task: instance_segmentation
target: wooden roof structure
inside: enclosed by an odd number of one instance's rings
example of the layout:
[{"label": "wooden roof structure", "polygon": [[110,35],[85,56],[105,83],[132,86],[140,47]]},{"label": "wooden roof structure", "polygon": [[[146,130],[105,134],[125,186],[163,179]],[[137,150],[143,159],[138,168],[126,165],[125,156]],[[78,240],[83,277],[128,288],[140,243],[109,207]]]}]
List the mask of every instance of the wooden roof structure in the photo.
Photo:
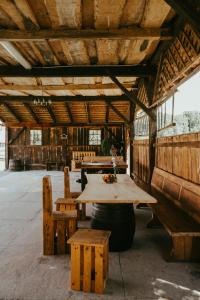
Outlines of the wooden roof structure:
[{"label": "wooden roof structure", "polygon": [[[47,126],[107,124],[129,124],[131,120],[131,105],[138,105],[153,119],[153,115],[149,107],[164,95],[199,65],[199,49],[198,0],[191,3],[187,0],[182,4],[180,0],[94,0],[4,0],[0,0],[0,119],[5,122],[7,126]],[[162,55],[164,50],[171,51],[164,56]],[[46,104],[49,99],[51,104]]]}]

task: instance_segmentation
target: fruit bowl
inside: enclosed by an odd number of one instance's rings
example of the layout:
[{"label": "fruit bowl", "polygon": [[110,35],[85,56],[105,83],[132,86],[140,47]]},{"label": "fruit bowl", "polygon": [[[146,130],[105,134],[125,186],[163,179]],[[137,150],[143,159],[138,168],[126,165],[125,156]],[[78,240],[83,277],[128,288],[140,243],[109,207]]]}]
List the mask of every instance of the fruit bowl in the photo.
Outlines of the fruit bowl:
[{"label": "fruit bowl", "polygon": [[106,174],[102,176],[104,182],[107,183],[111,183],[115,182],[115,176],[112,174]]}]

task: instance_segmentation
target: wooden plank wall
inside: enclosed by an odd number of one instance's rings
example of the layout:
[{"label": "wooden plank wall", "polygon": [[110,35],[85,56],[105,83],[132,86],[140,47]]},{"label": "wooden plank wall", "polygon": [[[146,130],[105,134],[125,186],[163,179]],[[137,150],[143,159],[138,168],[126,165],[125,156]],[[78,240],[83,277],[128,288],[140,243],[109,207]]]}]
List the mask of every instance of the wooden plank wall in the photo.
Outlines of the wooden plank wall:
[{"label": "wooden plank wall", "polygon": [[138,179],[145,183],[148,183],[149,169],[149,140],[147,139],[143,140],[134,140],[133,143],[133,173],[137,178]]},{"label": "wooden plank wall", "polygon": [[[42,128],[42,146],[36,145],[37,146],[30,145],[30,130],[26,128],[23,132],[13,143],[8,146],[9,158],[7,159],[14,159],[29,160],[31,164],[44,164],[48,161],[55,161],[59,162],[63,161],[69,166],[72,158],[72,151],[95,151],[97,155],[102,155],[100,146],[90,146],[88,140],[89,130],[90,128],[84,128],[63,127],[61,128]],[[123,140],[123,131],[122,127],[110,127],[113,133],[117,138],[119,142]],[[13,139],[21,129],[17,128],[9,128],[9,142]],[[68,138],[65,140],[61,139],[63,133],[67,134]],[[101,128],[102,132],[102,140],[104,137],[104,128]],[[90,129],[99,129],[97,128],[92,128]]]},{"label": "wooden plank wall", "polygon": [[156,165],[157,167],[194,183],[200,184],[200,133],[194,133],[190,134],[185,134],[172,137],[167,137],[157,139],[157,143]]},{"label": "wooden plank wall", "polygon": [[[156,148],[156,167],[157,167],[170,173],[180,177],[197,184],[200,184],[200,133],[191,133],[170,137],[163,137],[157,139]],[[148,155],[149,145],[148,147],[149,140],[148,139],[144,140],[133,140],[133,174],[140,180],[145,183],[148,183],[149,163],[149,159]]]}]

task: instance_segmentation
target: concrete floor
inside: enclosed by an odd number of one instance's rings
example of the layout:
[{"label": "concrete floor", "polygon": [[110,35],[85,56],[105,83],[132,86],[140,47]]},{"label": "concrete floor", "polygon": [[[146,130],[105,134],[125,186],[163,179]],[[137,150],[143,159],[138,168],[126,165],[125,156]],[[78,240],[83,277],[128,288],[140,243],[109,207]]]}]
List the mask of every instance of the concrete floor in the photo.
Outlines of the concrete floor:
[{"label": "concrete floor", "polygon": [[[200,265],[192,263],[176,263],[167,261],[167,252],[170,242],[169,238],[163,229],[147,229],[145,225],[150,217],[150,209],[135,210],[137,227],[132,249],[119,253],[110,253],[109,264],[110,268],[109,277],[104,295],[87,294],[70,290],[70,256],[42,256],[42,200],[41,187],[42,177],[47,174],[52,175],[53,192],[53,199],[59,196],[63,196],[63,173],[56,171],[28,171],[26,172],[0,172],[0,300],[76,300],[81,299],[85,300],[94,299],[116,300],[127,299],[175,299],[180,300],[200,299]],[[76,191],[80,190],[80,185],[74,181],[79,177],[79,173],[73,173],[72,190]],[[91,208],[87,207],[89,214]]]}]

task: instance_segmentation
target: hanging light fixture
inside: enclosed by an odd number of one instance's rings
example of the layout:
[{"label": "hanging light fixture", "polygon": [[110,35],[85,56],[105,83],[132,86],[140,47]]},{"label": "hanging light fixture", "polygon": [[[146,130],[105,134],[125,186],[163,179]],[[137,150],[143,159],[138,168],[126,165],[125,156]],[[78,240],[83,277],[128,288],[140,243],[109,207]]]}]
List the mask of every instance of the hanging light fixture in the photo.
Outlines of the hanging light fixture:
[{"label": "hanging light fixture", "polygon": [[47,106],[52,104],[52,103],[51,99],[46,100],[44,97],[43,92],[43,86],[41,83],[41,88],[42,92],[41,94],[41,98],[35,98],[33,101],[34,105],[41,106]]}]

